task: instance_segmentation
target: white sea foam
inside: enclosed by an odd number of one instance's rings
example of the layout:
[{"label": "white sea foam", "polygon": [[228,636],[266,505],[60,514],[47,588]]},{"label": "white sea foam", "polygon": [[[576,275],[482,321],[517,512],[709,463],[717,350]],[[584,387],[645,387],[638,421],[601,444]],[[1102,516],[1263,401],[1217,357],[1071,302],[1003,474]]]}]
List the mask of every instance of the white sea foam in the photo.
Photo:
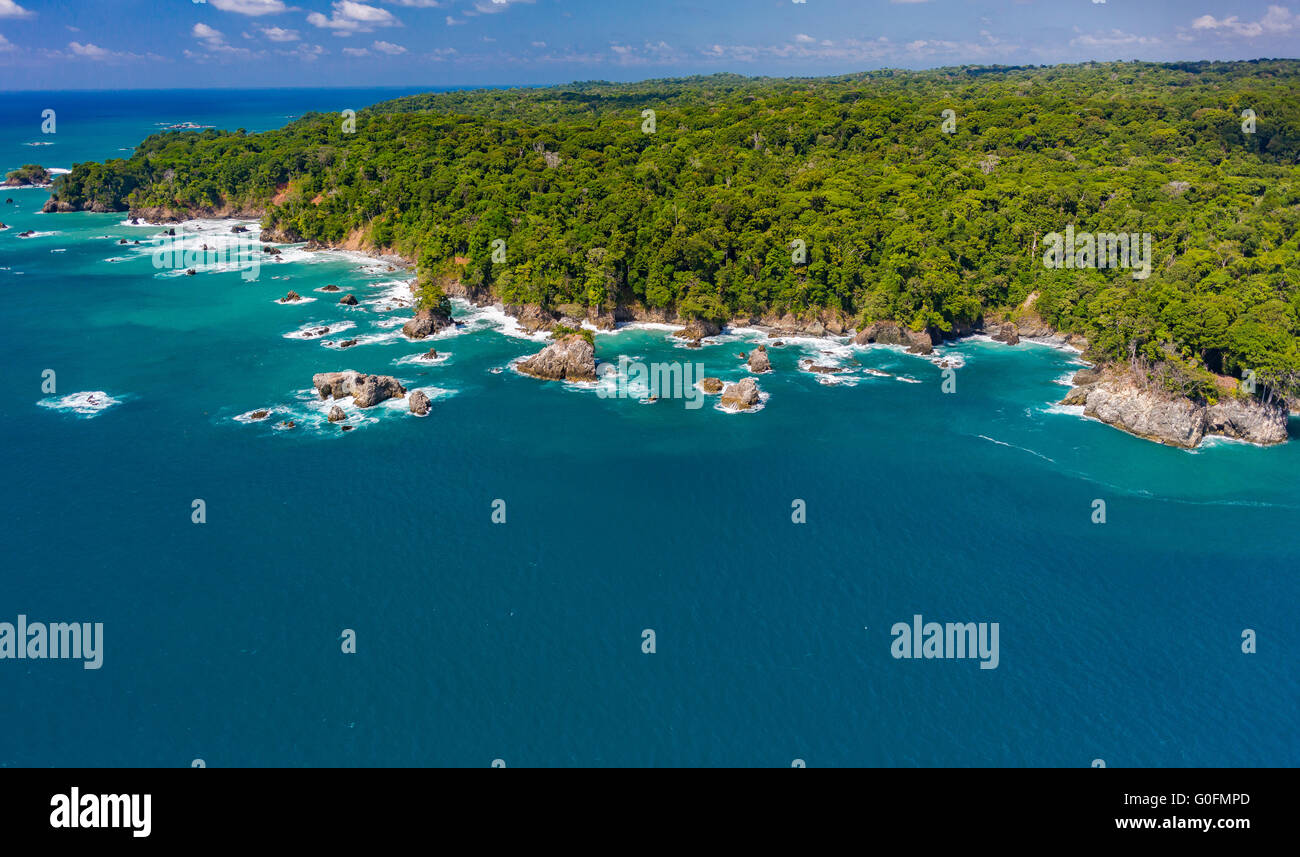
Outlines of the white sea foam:
[{"label": "white sea foam", "polygon": [[297,300],[288,300],[284,298],[280,298],[273,301],[273,303],[284,305],[293,305],[304,304],[316,301],[316,298],[308,297],[301,297]]},{"label": "white sea foam", "polygon": [[406,337],[398,331],[381,333],[364,334],[339,341],[327,340],[320,342],[323,347],[339,348],[341,341],[353,340],[356,344],[348,348],[366,345],[395,342]]},{"label": "white sea foam", "polygon": [[[493,329],[505,335],[537,342],[546,342],[550,340],[550,334],[544,330],[530,334],[525,331],[514,317],[508,315],[500,305],[493,305],[479,307],[464,301],[453,299],[453,317],[459,319],[463,324],[456,332],[468,332],[485,329]],[[445,330],[434,336],[441,336],[450,333]]]},{"label": "white sea foam", "polygon": [[449,352],[440,352],[436,358],[429,359],[425,357],[425,352],[409,355],[399,358],[393,361],[393,365],[404,365],[409,364],[430,366],[445,363],[450,359],[451,355]]},{"label": "white sea foam", "polygon": [[1052,463],[1056,463],[1054,459],[1028,448],[1019,446],[999,440],[981,434],[977,436],[997,445],[998,445],[1023,451]]},{"label": "white sea foam", "polygon": [[[284,338],[295,339],[317,339],[351,329],[356,327],[355,323],[350,321],[331,323],[316,322],[305,324],[297,330],[283,334]],[[317,333],[321,328],[326,328],[322,331]]]},{"label": "white sea foam", "polygon": [[767,402],[770,398],[771,394],[767,392],[759,391],[760,403],[748,409],[742,409],[723,406],[721,402],[721,396],[718,397],[718,402],[714,404],[713,409],[726,414],[750,414],[757,413],[765,408]]},{"label": "white sea foam", "polygon": [[85,417],[92,417],[97,415],[108,408],[121,403],[121,399],[113,397],[102,391],[89,391],[76,393],[60,397],[51,397],[37,401],[39,406],[62,411],[69,411]]},{"label": "white sea foam", "polygon": [[[233,417],[235,421],[243,423],[255,423],[267,421],[275,417],[277,413],[276,409],[270,408],[258,408]],[[266,416],[260,417],[254,417],[253,415],[260,412],[266,414]]]}]

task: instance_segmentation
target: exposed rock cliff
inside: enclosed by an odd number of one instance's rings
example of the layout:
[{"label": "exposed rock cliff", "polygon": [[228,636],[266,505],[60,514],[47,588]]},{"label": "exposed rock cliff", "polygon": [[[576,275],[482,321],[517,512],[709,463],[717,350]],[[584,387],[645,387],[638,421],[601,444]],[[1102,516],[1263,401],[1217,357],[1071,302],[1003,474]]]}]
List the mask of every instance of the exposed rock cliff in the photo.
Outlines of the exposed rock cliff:
[{"label": "exposed rock cliff", "polygon": [[402,332],[407,336],[413,339],[421,339],[438,332],[455,324],[449,315],[433,309],[421,309],[416,314],[415,318],[403,325]]},{"label": "exposed rock cliff", "polygon": [[926,331],[915,331],[894,321],[878,321],[858,332],[854,338],[854,343],[860,345],[875,343],[907,346],[909,352],[921,354],[932,354],[934,342],[930,333]]},{"label": "exposed rock cliff", "polygon": [[339,399],[352,396],[356,407],[367,408],[391,398],[402,398],[406,396],[406,390],[393,376],[369,375],[350,370],[340,372],[320,373],[313,376],[313,385],[322,399]]},{"label": "exposed rock cliff", "polygon": [[518,364],[519,371],[532,376],[549,380],[596,381],[594,346],[583,335],[575,333],[563,337],[548,345],[541,351]]},{"label": "exposed rock cliff", "polygon": [[1288,411],[1284,405],[1266,403],[1254,398],[1226,397],[1214,404],[1204,404],[1152,387],[1130,373],[1114,370],[1103,373],[1085,370],[1075,375],[1076,384],[1061,404],[1083,405],[1085,414],[1140,437],[1184,448],[1195,448],[1206,435],[1221,435],[1260,444],[1275,444],[1286,441]]},{"label": "exposed rock cliff", "polygon": [[730,384],[723,390],[720,401],[722,407],[738,410],[749,410],[761,402],[760,391],[756,382],[751,378],[746,378],[734,384]]}]

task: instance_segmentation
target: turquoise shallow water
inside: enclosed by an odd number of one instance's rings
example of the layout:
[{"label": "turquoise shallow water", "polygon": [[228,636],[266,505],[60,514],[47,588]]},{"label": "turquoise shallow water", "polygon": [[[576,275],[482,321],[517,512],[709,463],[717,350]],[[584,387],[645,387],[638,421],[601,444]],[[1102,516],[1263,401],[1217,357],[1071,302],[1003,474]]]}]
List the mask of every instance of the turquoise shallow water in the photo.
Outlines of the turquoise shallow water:
[{"label": "turquoise shallow water", "polygon": [[[462,333],[419,344],[396,335],[395,273],[340,254],[287,253],[250,283],[232,271],[156,272],[145,249],[159,229],[123,225],[122,215],[40,215],[45,192],[21,189],[0,212],[0,287],[7,301],[0,346],[0,425],[7,454],[0,619],[104,622],[104,667],[90,672],[73,662],[0,660],[0,765],[387,765],[714,765],[1065,765],[1297,765],[1298,443],[1265,450],[1225,442],[1190,453],[1156,446],[1053,408],[1076,357],[1047,347],[969,341],[944,350],[965,360],[950,395],[935,363],[896,352],[793,340],[771,352],[775,371],[758,379],[769,398],[753,415],[611,398],[498,370],[541,344],[505,333],[499,317],[458,305]],[[392,374],[435,398],[427,419],[382,407],[347,435],[322,421],[308,390],[312,373],[346,368]],[[928,620],[1000,623],[1000,666],[982,671],[973,660],[894,660],[889,628],[918,612]],[[596,335],[598,358],[702,362],[708,374],[740,379],[744,335],[696,351],[677,347],[657,329]],[[286,333],[344,321],[361,344],[344,352]],[[89,390],[120,400],[91,416],[43,403]],[[797,365],[805,356],[850,366],[849,382],[827,387]],[[125,99],[104,125],[127,128],[151,118]],[[315,290],[329,282],[360,297],[354,310]],[[402,361],[433,346],[449,357],[433,365]],[[290,114],[298,96],[285,93],[262,112]],[[357,654],[340,653],[341,629],[357,631]],[[127,144],[106,131],[86,155]],[[236,420],[256,407],[277,411],[267,423]],[[1244,628],[1258,632],[1258,654],[1240,652]],[[191,524],[192,499],[207,501],[207,524]],[[41,393],[42,370],[57,371],[57,395]],[[791,523],[793,499],[807,502],[807,524]],[[1107,502],[1107,523],[1091,523],[1093,500]],[[493,500],[506,501],[507,523],[491,523]],[[655,654],[640,650],[645,628],[657,631]],[[275,304],[290,288],[315,302]],[[7,162],[27,154],[1,142]]]}]

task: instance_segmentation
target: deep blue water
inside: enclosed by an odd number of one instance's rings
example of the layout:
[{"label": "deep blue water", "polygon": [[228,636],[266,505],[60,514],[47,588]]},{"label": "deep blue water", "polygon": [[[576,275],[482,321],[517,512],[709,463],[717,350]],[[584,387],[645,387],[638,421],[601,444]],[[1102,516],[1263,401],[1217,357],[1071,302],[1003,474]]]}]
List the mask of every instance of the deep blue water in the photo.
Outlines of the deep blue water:
[{"label": "deep blue water", "polygon": [[[40,215],[45,191],[14,190],[0,213],[0,285],[7,307],[0,325],[0,433],[5,454],[0,620],[103,622],[103,668],[67,661],[0,660],[0,765],[386,765],[791,765],[954,765],[1141,766],[1300,765],[1297,672],[1300,442],[1268,449],[1219,442],[1193,453],[1157,446],[1052,407],[1078,358],[1050,347],[970,341],[944,350],[965,360],[948,395],[936,363],[887,349],[793,340],[772,351],[775,372],[757,378],[768,399],[756,414],[614,398],[516,375],[507,364],[542,344],[508,333],[498,317],[460,305],[461,333],[418,344],[398,335],[400,274],[344,255],[289,251],[250,283],[232,271],[156,271],[147,252],[159,229],[124,225],[122,215]],[[359,107],[398,92],[23,94],[0,100],[0,163],[58,166],[121,154],[163,121],[268,129],[308,109]],[[313,373],[347,368],[393,374],[435,399],[427,419],[381,406],[343,434],[308,393]],[[1000,623],[1000,664],[891,658],[890,627],[919,613],[927,620]],[[708,374],[738,380],[747,333],[695,351],[674,346],[661,329],[596,335],[598,358],[702,362]],[[344,351],[285,335],[307,325],[346,322],[361,344]],[[824,385],[797,364],[808,356],[850,367],[846,384]],[[90,415],[50,404],[92,390],[119,401]],[[56,146],[34,148],[43,106],[58,109]],[[355,310],[314,289],[335,282],[362,299]],[[433,346],[449,357],[435,365],[403,361]],[[357,654],[341,653],[342,629],[356,630]],[[235,419],[259,407],[276,411],[265,423]],[[1245,628],[1258,632],[1258,653],[1240,651]],[[794,499],[807,502],[807,524],[791,523]],[[56,370],[57,393],[41,392],[43,369]],[[206,501],[207,523],[191,523],[193,499]],[[314,303],[277,305],[291,287]],[[656,653],[641,652],[643,629],[656,631]],[[1106,501],[1107,523],[1091,522],[1095,499]],[[506,501],[506,523],[491,522],[495,499]]]}]

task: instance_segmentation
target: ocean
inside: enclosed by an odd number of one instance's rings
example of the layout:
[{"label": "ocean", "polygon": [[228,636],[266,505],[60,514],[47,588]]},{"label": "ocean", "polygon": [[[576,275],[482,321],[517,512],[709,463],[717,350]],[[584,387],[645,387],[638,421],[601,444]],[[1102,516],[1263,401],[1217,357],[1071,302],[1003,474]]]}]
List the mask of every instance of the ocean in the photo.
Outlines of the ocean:
[{"label": "ocean", "polygon": [[[418,343],[405,339],[404,273],[358,255],[285,248],[250,280],[231,267],[202,265],[194,276],[152,263],[163,229],[127,223],[124,214],[40,214],[46,190],[0,190],[0,283],[7,305],[0,327],[0,425],[5,453],[0,621],[102,623],[102,666],[88,671],[78,659],[0,659],[0,766],[56,766],[511,766],[1292,766],[1300,764],[1297,604],[1300,600],[1300,442],[1269,448],[1215,440],[1192,452],[1153,445],[1057,406],[1079,355],[1039,344],[963,340],[926,359],[885,347],[734,331],[692,350],[655,327],[594,334],[601,362],[697,363],[727,382],[747,376],[737,353],[767,342],[775,370],[756,378],[766,400],[748,414],[666,397],[652,402],[519,375],[511,362],[544,346],[497,311],[456,303],[459,330]],[[263,131],[311,109],[355,109],[414,89],[5,94],[0,100],[0,161],[5,169],[119,157],[161,126],[181,122]],[[396,401],[331,425],[311,389],[312,374],[347,369],[393,375],[430,395],[432,412],[418,419]],[[973,658],[894,658],[894,628],[920,622],[998,624],[996,668]],[[200,242],[229,234],[230,223],[193,223]],[[327,283],[358,296],[357,307],[340,306]],[[809,360],[844,369],[831,377],[803,370]],[[56,110],[57,133],[40,133],[43,109]],[[291,289],[311,301],[277,303]]]}]

